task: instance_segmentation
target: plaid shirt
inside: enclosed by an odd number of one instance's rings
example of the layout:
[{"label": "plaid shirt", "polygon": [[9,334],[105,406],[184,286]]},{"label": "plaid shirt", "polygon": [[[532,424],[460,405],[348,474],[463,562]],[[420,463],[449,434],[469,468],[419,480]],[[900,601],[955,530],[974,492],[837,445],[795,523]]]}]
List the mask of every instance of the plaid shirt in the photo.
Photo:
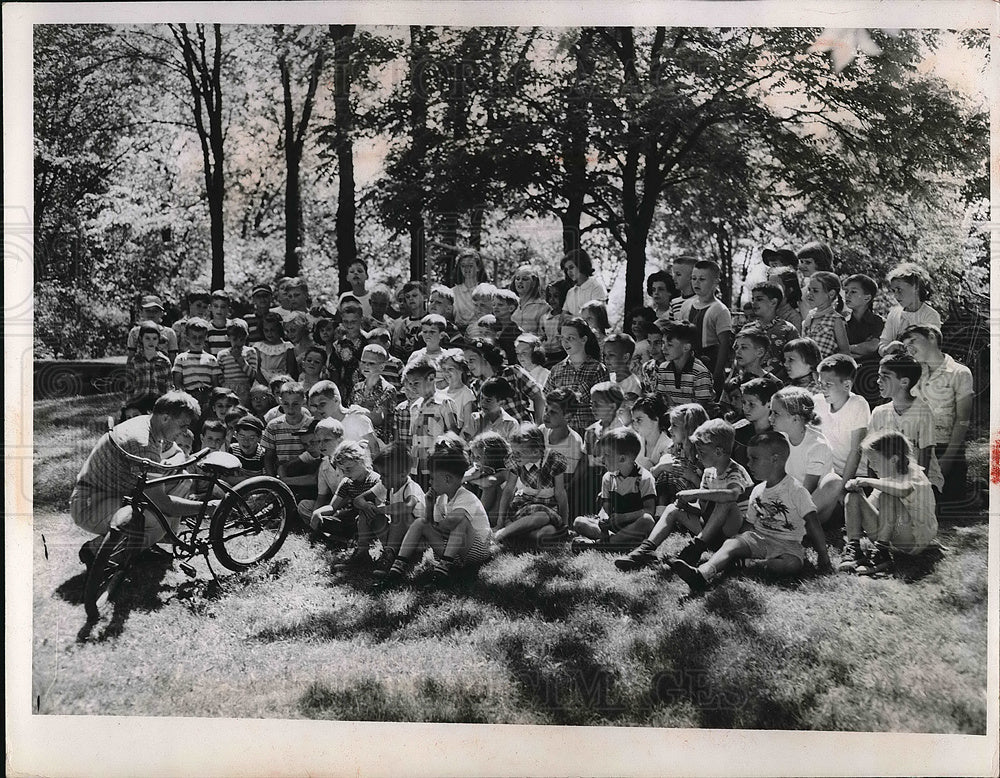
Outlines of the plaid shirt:
[{"label": "plaid shirt", "polygon": [[[533,397],[540,393],[541,389],[528,372],[519,365],[507,365],[496,377],[505,379],[513,389],[513,397],[503,401],[502,406],[514,419],[521,423],[527,422],[535,423]],[[469,384],[474,396],[478,397],[483,381],[482,379],[475,379]]]},{"label": "plaid shirt", "polygon": [[412,444],[411,421],[411,407],[412,401],[407,399],[396,404],[393,415],[394,421],[394,440],[409,449]]},{"label": "plaid shirt", "polygon": [[814,340],[819,348],[821,358],[825,358],[838,352],[835,325],[838,320],[843,324],[843,316],[830,309],[827,313],[820,313],[814,310],[810,314],[803,325],[803,336]]},{"label": "plaid shirt", "polygon": [[595,384],[610,380],[609,372],[604,364],[588,356],[582,364],[576,366],[568,357],[553,366],[545,386],[546,393],[558,388],[568,388],[577,393],[579,401],[573,404],[567,415],[567,424],[581,434],[595,420],[591,405],[590,390]]},{"label": "plaid shirt", "polygon": [[711,372],[698,358],[692,358],[686,368],[677,368],[672,361],[663,361],[657,369],[656,393],[664,396],[670,407],[686,403],[699,403],[710,412],[714,397],[713,377]]},{"label": "plaid shirt", "polygon": [[152,359],[147,359],[141,352],[129,357],[126,366],[127,375],[126,404],[140,399],[147,396],[159,397],[169,390],[171,382],[171,362],[162,352],[157,352]]},{"label": "plaid shirt", "polygon": [[451,399],[441,392],[435,392],[431,398],[419,398],[412,403],[410,410],[410,428],[412,439],[411,448],[415,462],[415,472],[425,472],[428,458],[434,447],[434,443],[437,438],[457,425],[457,415]]}]

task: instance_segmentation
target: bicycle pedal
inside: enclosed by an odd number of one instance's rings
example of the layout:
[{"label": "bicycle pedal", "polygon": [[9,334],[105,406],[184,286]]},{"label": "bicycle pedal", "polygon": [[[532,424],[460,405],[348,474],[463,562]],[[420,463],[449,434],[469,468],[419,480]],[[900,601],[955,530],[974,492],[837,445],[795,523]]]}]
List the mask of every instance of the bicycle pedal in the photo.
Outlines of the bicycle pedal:
[{"label": "bicycle pedal", "polygon": [[193,578],[197,577],[197,572],[193,565],[183,562],[179,562],[178,566],[182,572],[186,574],[188,577]]}]

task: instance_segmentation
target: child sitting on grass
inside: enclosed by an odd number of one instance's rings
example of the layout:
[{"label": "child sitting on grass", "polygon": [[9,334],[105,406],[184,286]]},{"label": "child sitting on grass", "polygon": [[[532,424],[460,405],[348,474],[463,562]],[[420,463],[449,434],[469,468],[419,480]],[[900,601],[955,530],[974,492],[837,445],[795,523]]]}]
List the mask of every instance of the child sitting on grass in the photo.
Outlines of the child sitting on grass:
[{"label": "child sitting on grass", "polygon": [[309,526],[314,511],[318,508],[329,505],[344,475],[333,463],[332,458],[336,450],[344,438],[344,429],[342,424],[334,418],[316,420],[313,432],[315,449],[321,458],[316,476],[316,499],[303,499],[297,503],[298,514],[304,525]]},{"label": "child sitting on grass", "polygon": [[671,562],[671,569],[688,584],[692,591],[703,591],[735,560],[748,558],[763,560],[764,569],[775,575],[793,575],[801,571],[804,562],[803,535],[808,532],[814,544],[820,549],[819,565],[822,570],[829,568],[824,536],[816,515],[816,511],[808,492],[784,470],[790,452],[787,440],[782,433],[768,431],[755,436],[750,443],[748,454],[751,472],[760,482],[752,489],[747,510],[747,523],[752,526],[724,542],[708,561],[699,565],[678,559]]},{"label": "child sitting on grass", "polygon": [[278,478],[291,488],[296,501],[317,500],[318,474],[323,458],[316,437],[317,419],[307,419],[303,427],[296,432],[304,449],[297,457],[278,465]]},{"label": "child sitting on grass", "polygon": [[[870,575],[890,569],[893,564],[893,553],[919,554],[936,538],[938,526],[935,514],[935,501],[931,485],[924,472],[914,461],[910,443],[900,432],[884,431],[867,437],[861,445],[877,478],[854,478],[846,484],[845,521],[848,540],[840,569]],[[874,538],[874,550],[869,557],[864,554],[859,543],[863,532]],[[869,497],[865,497],[863,489],[874,489]]]},{"label": "child sitting on grass", "polygon": [[651,470],[657,485],[657,507],[671,505],[679,491],[696,488],[700,485],[703,472],[691,436],[699,426],[709,419],[703,407],[695,403],[690,403],[671,408],[667,415],[670,445]]},{"label": "child sitting on grass", "polygon": [[346,542],[355,535],[358,527],[358,509],[366,502],[379,504],[384,501],[386,493],[379,477],[370,466],[367,449],[358,441],[345,441],[337,446],[332,458],[332,464],[345,475],[337,488],[330,503],[314,510],[310,519],[310,528],[315,532],[332,535],[342,542]]},{"label": "child sitting on grass", "polygon": [[483,504],[462,484],[469,462],[465,445],[457,435],[447,433],[437,441],[429,459],[432,486],[427,495],[428,503],[433,505],[430,517],[416,519],[407,531],[395,560],[383,578],[388,586],[403,581],[412,567],[421,544],[425,542],[432,547],[436,559],[433,574],[434,582],[445,583],[456,569],[484,562],[489,558],[490,524]]},{"label": "child sitting on grass", "polygon": [[742,527],[746,511],[747,494],[754,483],[745,469],[730,458],[735,436],[732,425],[720,419],[712,419],[701,424],[690,437],[699,459],[705,466],[699,489],[679,490],[674,504],[668,507],[644,541],[625,557],[615,560],[616,567],[623,570],[632,570],[656,562],[656,551],[678,524],[696,536],[681,552],[679,558],[691,564],[697,564],[705,551],[736,535]]},{"label": "child sitting on grass", "polygon": [[[426,494],[409,475],[412,467],[412,457],[405,447],[396,444],[392,444],[380,452],[371,463],[385,490],[384,502],[371,501],[364,495],[355,499],[358,514],[357,547],[347,561],[347,565],[370,566],[377,564],[384,569],[391,567],[407,531],[416,519],[422,519],[426,514]],[[373,490],[370,494],[374,497],[377,490]]]},{"label": "child sitting on grass", "polygon": [[608,549],[627,547],[648,533],[654,524],[655,498],[655,482],[649,471],[636,465],[636,461],[641,449],[641,442],[636,432],[628,428],[615,428],[604,433],[599,443],[606,470],[602,483],[600,495],[602,510],[598,516],[578,516],[572,528],[581,536],[573,539],[574,551],[593,547]]},{"label": "child sitting on grass", "polygon": [[512,456],[515,467],[511,478],[507,479],[500,502],[495,540],[499,545],[513,539],[525,539],[537,546],[552,540],[565,538],[567,533],[568,507],[565,479],[566,462],[559,454],[546,450],[544,431],[534,424],[523,424],[511,438]]},{"label": "child sitting on grass", "polygon": [[475,437],[470,444],[470,452],[472,466],[466,473],[462,482],[479,497],[490,518],[491,526],[496,526],[499,514],[500,499],[504,488],[511,475],[509,469],[512,456],[511,444],[501,435],[495,432],[485,432]]}]

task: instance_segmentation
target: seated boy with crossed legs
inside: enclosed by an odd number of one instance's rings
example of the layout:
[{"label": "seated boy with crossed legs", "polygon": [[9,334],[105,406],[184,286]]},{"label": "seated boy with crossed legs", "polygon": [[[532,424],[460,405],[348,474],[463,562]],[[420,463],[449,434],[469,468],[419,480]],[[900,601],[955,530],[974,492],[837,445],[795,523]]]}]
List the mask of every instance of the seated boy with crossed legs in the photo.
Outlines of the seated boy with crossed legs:
[{"label": "seated boy with crossed legs", "polygon": [[778,575],[794,575],[802,569],[804,561],[803,535],[807,532],[815,545],[822,550],[819,556],[821,568],[829,568],[824,538],[815,507],[807,490],[784,470],[790,449],[787,438],[781,432],[767,431],[754,436],[748,447],[748,461],[754,477],[762,480],[752,489],[747,512],[748,528],[725,541],[709,560],[699,565],[678,559],[671,562],[671,569],[688,584],[692,591],[704,591],[734,560],[751,558],[761,560],[766,571]]},{"label": "seated boy with crossed legs", "polygon": [[698,563],[702,553],[726,538],[734,537],[743,526],[746,509],[746,495],[753,483],[745,469],[731,458],[735,435],[732,425],[720,419],[711,419],[701,424],[689,438],[695,448],[698,457],[705,467],[699,488],[682,490],[677,493],[675,503],[666,509],[646,539],[626,557],[616,561],[616,566],[624,570],[630,570],[654,563],[657,559],[656,550],[679,524],[696,536],[678,557],[689,563]]},{"label": "seated boy with crossed legs", "polygon": [[431,486],[427,493],[429,517],[416,518],[407,531],[392,566],[383,576],[386,586],[403,582],[414,563],[416,556],[423,543],[430,545],[436,558],[433,576],[438,584],[447,581],[455,569],[485,562],[489,557],[490,524],[486,511],[479,499],[463,486],[463,479],[469,467],[469,460],[465,445],[455,433],[447,433],[438,439],[429,458]]}]

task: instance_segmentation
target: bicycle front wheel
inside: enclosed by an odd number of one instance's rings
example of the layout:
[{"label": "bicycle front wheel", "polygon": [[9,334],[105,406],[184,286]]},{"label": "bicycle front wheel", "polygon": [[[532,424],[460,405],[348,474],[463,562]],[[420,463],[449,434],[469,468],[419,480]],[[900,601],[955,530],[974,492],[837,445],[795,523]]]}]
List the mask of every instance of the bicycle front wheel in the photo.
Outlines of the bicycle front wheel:
[{"label": "bicycle front wheel", "polygon": [[103,539],[90,566],[84,590],[84,602],[86,613],[89,619],[96,620],[109,597],[112,596],[126,574],[131,563],[139,549],[134,540],[127,533],[112,528]]},{"label": "bicycle front wheel", "polygon": [[260,476],[241,482],[224,499],[212,516],[209,536],[213,551],[221,564],[232,571],[242,571],[275,555],[286,538],[295,509],[293,499],[283,484],[268,476]]}]

